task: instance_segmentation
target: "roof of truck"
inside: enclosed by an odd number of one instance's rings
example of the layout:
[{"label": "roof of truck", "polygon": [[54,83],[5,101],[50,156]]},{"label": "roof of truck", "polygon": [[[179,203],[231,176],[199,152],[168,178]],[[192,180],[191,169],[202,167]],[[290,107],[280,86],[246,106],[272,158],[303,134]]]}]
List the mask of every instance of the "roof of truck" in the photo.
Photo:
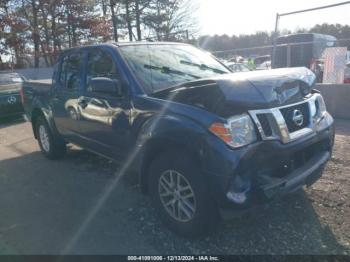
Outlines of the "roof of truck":
[{"label": "roof of truck", "polygon": [[144,44],[151,45],[187,45],[189,44],[178,42],[163,42],[159,41],[155,42],[147,41],[138,41],[136,42],[115,42],[111,43],[117,46],[121,46],[136,45],[146,45]]},{"label": "roof of truck", "polygon": [[63,53],[83,48],[86,48],[102,46],[115,46],[119,47],[123,46],[127,46],[146,45],[188,45],[187,43],[175,42],[158,42],[142,41],[138,41],[136,42],[109,42],[91,45],[85,45],[77,47],[74,47],[63,50]]}]

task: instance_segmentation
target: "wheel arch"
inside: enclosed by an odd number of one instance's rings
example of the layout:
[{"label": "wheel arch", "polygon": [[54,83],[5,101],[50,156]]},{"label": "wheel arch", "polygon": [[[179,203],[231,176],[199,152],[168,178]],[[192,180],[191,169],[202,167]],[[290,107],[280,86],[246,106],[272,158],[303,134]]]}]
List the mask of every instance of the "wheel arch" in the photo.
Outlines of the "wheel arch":
[{"label": "wheel arch", "polygon": [[39,117],[43,117],[47,123],[50,129],[53,134],[58,134],[58,133],[54,124],[48,112],[47,113],[44,109],[37,107],[32,110],[31,117],[32,128],[35,139],[37,139],[36,125],[39,118]]},{"label": "wheel arch", "polygon": [[34,138],[36,139],[38,138],[36,130],[36,125],[38,120],[40,116],[42,116],[46,118],[42,110],[38,108],[34,108],[31,115],[32,131],[33,129]]},{"label": "wheel arch", "polygon": [[175,141],[168,138],[158,138],[147,142],[143,149],[139,172],[139,180],[142,193],[148,193],[148,189],[149,169],[153,161],[158,157],[166,152],[178,152],[183,155],[187,155],[190,157],[201,166],[200,159],[200,152],[188,144],[184,142]]}]

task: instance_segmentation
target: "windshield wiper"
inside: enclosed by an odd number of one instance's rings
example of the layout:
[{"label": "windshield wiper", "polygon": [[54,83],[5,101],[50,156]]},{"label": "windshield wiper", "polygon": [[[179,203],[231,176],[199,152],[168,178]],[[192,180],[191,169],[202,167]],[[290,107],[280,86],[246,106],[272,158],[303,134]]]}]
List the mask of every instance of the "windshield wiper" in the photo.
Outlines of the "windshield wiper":
[{"label": "windshield wiper", "polygon": [[184,76],[185,75],[189,76],[196,79],[200,79],[201,77],[191,74],[181,71],[172,69],[168,67],[164,66],[158,67],[160,66],[156,66],[145,64],[144,67],[148,69],[156,70],[160,70],[162,73],[167,74],[175,74]]},{"label": "windshield wiper", "polygon": [[194,66],[200,68],[202,70],[210,70],[216,73],[223,74],[228,73],[226,72],[216,68],[210,67],[208,65],[204,64],[199,64],[188,61],[182,60],[180,60],[180,63],[183,64],[191,66]]}]

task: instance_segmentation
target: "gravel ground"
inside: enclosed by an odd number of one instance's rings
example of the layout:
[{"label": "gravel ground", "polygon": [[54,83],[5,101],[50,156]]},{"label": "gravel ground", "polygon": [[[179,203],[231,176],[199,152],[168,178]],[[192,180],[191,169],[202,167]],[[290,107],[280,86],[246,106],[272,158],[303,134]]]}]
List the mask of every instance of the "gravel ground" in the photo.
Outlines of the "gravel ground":
[{"label": "gravel ground", "polygon": [[49,161],[42,156],[36,142],[33,138],[30,124],[20,121],[14,121],[0,124],[0,254],[59,254],[63,253],[76,254],[349,254],[350,246],[350,121],[336,120],[336,142],[333,156],[320,180],[309,189],[303,190],[273,203],[268,207],[251,211],[243,216],[221,223],[215,232],[206,237],[195,240],[181,238],[170,232],[160,223],[148,198],[141,194],[137,184],[126,176],[114,187],[109,186],[115,182],[117,167],[109,161],[80,149],[70,146],[67,157],[58,161]]}]

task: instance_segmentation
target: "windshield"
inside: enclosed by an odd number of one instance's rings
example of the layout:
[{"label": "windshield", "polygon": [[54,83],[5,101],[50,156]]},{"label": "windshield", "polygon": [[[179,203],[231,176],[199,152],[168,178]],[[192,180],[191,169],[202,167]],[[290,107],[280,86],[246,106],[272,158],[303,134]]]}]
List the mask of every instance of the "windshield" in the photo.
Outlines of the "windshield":
[{"label": "windshield", "polygon": [[123,55],[134,73],[142,84],[146,93],[149,94],[163,90],[175,85],[194,80],[213,76],[221,74],[230,73],[228,69],[216,60],[209,54],[189,45],[179,45],[164,44],[160,45],[139,45],[123,46],[120,48]]}]

